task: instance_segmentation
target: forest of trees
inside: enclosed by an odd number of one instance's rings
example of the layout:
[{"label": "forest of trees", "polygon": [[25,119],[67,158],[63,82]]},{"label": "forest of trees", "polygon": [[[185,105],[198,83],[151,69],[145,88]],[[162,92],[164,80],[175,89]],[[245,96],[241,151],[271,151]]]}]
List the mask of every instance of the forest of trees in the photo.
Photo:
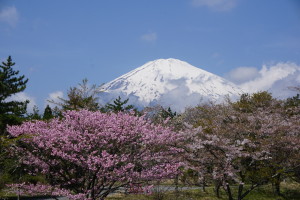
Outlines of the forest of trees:
[{"label": "forest of trees", "polygon": [[[53,109],[48,105],[41,114],[36,106],[31,114],[26,112],[27,101],[10,101],[10,97],[25,90],[28,79],[12,68],[15,64],[10,56],[0,67],[0,190],[13,192],[17,195],[43,195],[66,196],[70,199],[90,200],[105,199],[110,194],[124,187],[126,191],[137,191],[144,194],[151,193],[151,188],[156,183],[171,179],[175,185],[194,185],[205,191],[206,187],[214,187],[215,197],[221,197],[221,191],[225,192],[228,200],[241,200],[261,186],[271,184],[276,195],[282,196],[281,182],[300,183],[300,100],[299,95],[283,100],[273,98],[271,94],[265,91],[252,94],[244,94],[236,101],[228,100],[221,104],[208,103],[188,108],[182,113],[173,112],[170,108],[164,108],[160,106],[150,107],[139,110],[128,104],[128,99],[122,101],[120,97],[105,106],[98,103],[99,87],[95,85],[89,86],[86,78],[76,87],[71,87],[68,91],[67,99],[62,99],[58,102],[48,102],[57,106]],[[300,92],[299,86],[293,87]]]}]

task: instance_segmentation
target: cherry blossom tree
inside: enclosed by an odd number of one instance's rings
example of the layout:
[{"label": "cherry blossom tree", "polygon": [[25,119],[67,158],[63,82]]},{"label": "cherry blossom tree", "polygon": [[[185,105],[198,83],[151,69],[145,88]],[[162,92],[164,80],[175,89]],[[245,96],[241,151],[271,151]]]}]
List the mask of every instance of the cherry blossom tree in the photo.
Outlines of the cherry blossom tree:
[{"label": "cherry blossom tree", "polygon": [[154,180],[159,180],[165,178],[172,178],[177,172],[180,163],[174,156],[182,151],[175,146],[181,141],[181,136],[167,127],[152,124],[142,117],[138,117],[127,113],[109,113],[93,112],[85,110],[78,111],[65,111],[63,119],[53,119],[47,122],[41,121],[26,122],[19,126],[12,126],[7,129],[13,137],[24,136],[20,141],[19,145],[15,147],[14,152],[20,156],[20,160],[30,174],[41,174],[45,175],[51,186],[51,190],[66,195],[66,190],[68,197],[75,199],[103,199],[109,194],[123,187],[132,186]]},{"label": "cherry blossom tree", "polygon": [[[238,199],[242,199],[258,186],[269,182],[274,183],[278,195],[280,193],[280,183],[284,177],[292,176],[299,167],[300,147],[300,107],[286,107],[284,102],[273,99],[266,93],[258,93],[249,97],[244,95],[242,101],[236,103],[225,105],[208,105],[192,109],[183,114],[183,118],[189,119],[185,121],[192,123],[187,125],[188,128],[184,131],[188,142],[186,146],[186,160],[188,161],[189,167],[197,171],[201,177],[209,176],[216,182],[216,188],[223,187],[227,193],[229,200]],[[232,185],[238,185],[238,191],[236,199],[232,193]],[[245,184],[250,185],[246,187]]]}]

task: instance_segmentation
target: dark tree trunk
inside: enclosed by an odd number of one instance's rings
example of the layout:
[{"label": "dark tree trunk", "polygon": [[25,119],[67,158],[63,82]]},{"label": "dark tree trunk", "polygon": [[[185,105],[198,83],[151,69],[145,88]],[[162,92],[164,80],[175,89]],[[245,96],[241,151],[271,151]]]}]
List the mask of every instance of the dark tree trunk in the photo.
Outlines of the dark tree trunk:
[{"label": "dark tree trunk", "polygon": [[178,181],[179,183],[179,177],[177,174],[174,181],[175,183],[175,191],[177,195],[179,191],[178,188],[178,183],[179,185]]},{"label": "dark tree trunk", "polygon": [[214,186],[215,185],[214,191],[217,198],[220,198],[220,190],[221,186],[220,182],[216,181],[215,182]]},{"label": "dark tree trunk", "polygon": [[178,199],[179,193],[179,186],[178,188],[179,182],[179,175],[176,175],[175,180],[174,178],[175,188],[175,199]]},{"label": "dark tree trunk", "polygon": [[18,189],[17,200],[20,200],[20,189]]},{"label": "dark tree trunk", "polygon": [[228,200],[234,200],[232,194],[231,189],[228,183],[226,186],[226,191],[228,196]]},{"label": "dark tree trunk", "polygon": [[275,184],[274,182],[275,190],[275,194],[280,196],[281,194],[280,187],[281,179],[281,175],[279,174],[275,179]]},{"label": "dark tree trunk", "polygon": [[206,185],[205,178],[203,178],[202,183],[202,189],[206,194],[206,191],[205,186],[206,186],[205,183]]},{"label": "dark tree trunk", "polygon": [[242,200],[243,188],[243,184],[240,184],[238,190],[238,200]]}]

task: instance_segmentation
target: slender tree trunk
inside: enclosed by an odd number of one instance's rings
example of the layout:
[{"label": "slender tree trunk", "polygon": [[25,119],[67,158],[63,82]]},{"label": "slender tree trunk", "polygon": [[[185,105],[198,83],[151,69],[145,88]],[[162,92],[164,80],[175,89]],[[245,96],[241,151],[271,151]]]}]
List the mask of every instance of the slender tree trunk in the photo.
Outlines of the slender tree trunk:
[{"label": "slender tree trunk", "polygon": [[18,188],[17,200],[20,200],[20,189]]},{"label": "slender tree trunk", "polygon": [[231,189],[228,183],[226,185],[226,191],[228,196],[228,200],[234,200],[232,194]]},{"label": "slender tree trunk", "polygon": [[280,196],[281,195],[280,186],[281,180],[280,182],[281,175],[280,174],[276,177],[274,187],[275,185],[275,194]]},{"label": "slender tree trunk", "polygon": [[206,193],[205,185],[206,181],[205,183],[205,178],[203,178],[202,183],[202,190]]},{"label": "slender tree trunk", "polygon": [[238,200],[242,200],[243,188],[244,185],[242,184],[240,184],[238,190]]},{"label": "slender tree trunk", "polygon": [[214,183],[215,187],[214,189],[216,197],[219,198],[220,198],[220,191],[221,185],[219,181],[215,181],[215,185]]},{"label": "slender tree trunk", "polygon": [[177,174],[174,181],[175,183],[175,193],[178,194],[179,190],[178,191],[179,177]]},{"label": "slender tree trunk", "polygon": [[179,175],[177,174],[174,180],[175,186],[175,199],[178,199],[179,193],[179,186],[178,188],[179,182]]}]

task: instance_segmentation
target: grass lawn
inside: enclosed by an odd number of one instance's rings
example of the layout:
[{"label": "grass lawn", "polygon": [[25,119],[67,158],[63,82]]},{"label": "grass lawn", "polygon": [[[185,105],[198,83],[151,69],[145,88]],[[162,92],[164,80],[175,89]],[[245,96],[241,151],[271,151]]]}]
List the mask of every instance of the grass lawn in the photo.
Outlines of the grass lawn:
[{"label": "grass lawn", "polygon": [[[227,200],[227,196],[223,190],[221,190],[221,198],[217,198],[214,193],[213,187],[207,187],[205,192],[201,189],[195,189],[195,188],[187,190],[180,190],[177,194],[173,191],[168,191],[162,190],[157,192],[153,192],[151,195],[131,194],[126,195],[124,194],[114,194],[107,197],[107,200]],[[271,185],[267,185],[259,187],[254,190],[243,199],[246,200],[300,200],[300,183],[282,183],[281,188],[282,196],[278,196],[273,193]],[[13,195],[7,196],[3,193],[0,193],[0,200],[4,199],[7,200],[17,200],[16,196]],[[50,199],[49,197],[21,197],[21,200],[41,200]],[[167,186],[165,185],[162,187],[167,188]]]},{"label": "grass lawn", "polygon": [[[223,190],[221,192],[221,198],[217,198],[214,193],[212,187],[207,187],[205,193],[200,189],[196,189],[181,191],[177,194],[174,192],[155,192],[151,195],[139,195],[133,194],[129,195],[119,194],[114,195],[107,198],[109,200],[227,200],[227,196]],[[243,199],[248,200],[300,200],[300,183],[290,183],[288,184],[282,183],[282,196],[278,196],[273,193],[271,185],[267,185],[259,187],[254,190]]]}]

